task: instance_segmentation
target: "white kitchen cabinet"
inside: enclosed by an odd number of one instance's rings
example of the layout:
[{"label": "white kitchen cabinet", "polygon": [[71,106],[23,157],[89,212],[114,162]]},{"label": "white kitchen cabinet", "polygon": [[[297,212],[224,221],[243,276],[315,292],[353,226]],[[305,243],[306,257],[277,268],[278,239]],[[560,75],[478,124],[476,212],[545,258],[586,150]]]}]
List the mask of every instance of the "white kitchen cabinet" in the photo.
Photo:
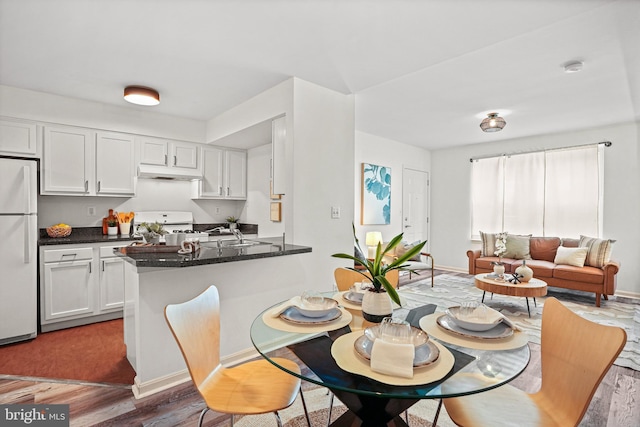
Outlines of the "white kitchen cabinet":
[{"label": "white kitchen cabinet", "polygon": [[94,164],[95,153],[94,132],[88,129],[65,126],[44,126],[43,157],[41,171],[42,180],[41,187],[41,194],[84,195],[90,195],[96,191],[93,178],[95,173]]},{"label": "white kitchen cabinet", "polygon": [[44,332],[122,317],[122,312],[124,297],[124,261],[112,254],[114,247],[125,246],[125,242],[121,245],[103,244],[56,245],[40,247],[40,290],[41,330]]},{"label": "white kitchen cabinet", "polygon": [[38,157],[37,142],[37,126],[35,122],[3,117],[0,120],[0,154],[12,156],[31,157]]},{"label": "white kitchen cabinet", "polygon": [[120,195],[131,196],[135,194],[134,182],[135,170],[135,150],[134,139],[132,135],[110,132],[98,132],[96,136],[96,195]]},{"label": "white kitchen cabinet", "polygon": [[272,192],[275,194],[282,195],[286,193],[286,161],[285,157],[286,135],[286,118],[285,116],[272,120],[272,147],[271,170]]},{"label": "white kitchen cabinet", "polygon": [[41,292],[41,325],[53,323],[60,318],[75,318],[81,315],[93,314],[94,310],[94,291],[95,273],[93,265],[93,250],[89,247],[70,248],[45,250],[42,257],[43,263],[41,282],[43,286]]},{"label": "white kitchen cabinet", "polygon": [[174,167],[189,169],[198,169],[198,145],[193,143],[174,141],[170,141],[157,138],[147,137],[138,137],[140,148],[140,158],[139,163],[143,164],[159,166]]},{"label": "white kitchen cabinet", "polygon": [[122,246],[104,246],[99,248],[99,310],[102,312],[113,310],[122,310],[124,303],[124,260],[113,253],[114,249]]},{"label": "white kitchen cabinet", "polygon": [[203,165],[203,178],[200,183],[199,194],[199,198],[210,198],[244,200],[247,196],[247,151],[241,150],[210,146],[212,147],[203,147],[202,151]]}]

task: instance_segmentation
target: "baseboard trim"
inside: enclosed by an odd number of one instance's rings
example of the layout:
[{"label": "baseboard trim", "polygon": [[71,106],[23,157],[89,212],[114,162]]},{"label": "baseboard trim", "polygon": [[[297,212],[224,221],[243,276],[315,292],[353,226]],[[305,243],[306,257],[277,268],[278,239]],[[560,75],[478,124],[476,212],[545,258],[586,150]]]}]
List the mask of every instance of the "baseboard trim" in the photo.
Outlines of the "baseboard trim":
[{"label": "baseboard trim", "polygon": [[137,375],[134,379],[134,383],[132,389],[135,398],[138,399],[146,397],[168,389],[191,380],[187,369],[169,375],[143,383],[140,383]]},{"label": "baseboard trim", "polygon": [[616,299],[616,301],[627,303],[636,304],[640,304],[640,293],[631,292],[625,291],[616,291],[614,295]]}]

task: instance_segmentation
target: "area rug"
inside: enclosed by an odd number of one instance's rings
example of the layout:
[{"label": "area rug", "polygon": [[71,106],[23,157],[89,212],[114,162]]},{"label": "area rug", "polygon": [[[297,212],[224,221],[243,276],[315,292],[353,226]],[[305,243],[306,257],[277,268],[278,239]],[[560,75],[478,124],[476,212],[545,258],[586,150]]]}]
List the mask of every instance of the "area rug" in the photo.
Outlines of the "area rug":
[{"label": "area rug", "polygon": [[0,374],[4,375],[62,380],[74,380],[84,382],[132,385],[135,373],[126,357],[126,349],[123,338],[123,325],[122,318],[88,325],[40,334],[33,340],[0,347]]},{"label": "area rug", "polygon": [[[542,313],[546,298],[555,297],[571,310],[581,316],[597,323],[622,327],[627,332],[627,344],[614,364],[640,371],[640,305],[615,301],[615,297],[602,301],[601,307],[596,307],[593,294],[570,291],[552,287],[548,289],[547,297],[538,297],[535,305],[530,297],[529,301],[531,310],[531,318],[527,315],[526,298],[487,294],[484,301],[486,305],[503,313],[529,335],[530,341],[539,344]],[[464,301],[480,301],[483,292],[475,287],[473,277],[442,274],[435,277],[435,284],[432,289],[430,279],[425,279],[399,287],[399,293],[406,302],[403,311],[430,303],[437,304],[441,312],[447,307],[459,305]]]},{"label": "area rug", "polygon": [[[330,397],[327,393],[327,389],[321,387],[310,390],[305,390],[304,395],[309,413],[312,426],[327,426],[328,406]],[[424,399],[409,408],[409,425],[413,427],[425,427],[432,426],[432,421],[436,411],[438,400]],[[285,427],[308,427],[299,395],[293,405],[279,413]],[[276,424],[274,414],[266,414],[252,416],[236,417],[235,427],[262,427]],[[336,398],[334,402],[331,419],[332,423],[347,410],[345,406]],[[441,411],[437,425],[439,427],[455,427],[455,424],[451,421],[443,407]],[[403,420],[406,415],[402,414]]]}]

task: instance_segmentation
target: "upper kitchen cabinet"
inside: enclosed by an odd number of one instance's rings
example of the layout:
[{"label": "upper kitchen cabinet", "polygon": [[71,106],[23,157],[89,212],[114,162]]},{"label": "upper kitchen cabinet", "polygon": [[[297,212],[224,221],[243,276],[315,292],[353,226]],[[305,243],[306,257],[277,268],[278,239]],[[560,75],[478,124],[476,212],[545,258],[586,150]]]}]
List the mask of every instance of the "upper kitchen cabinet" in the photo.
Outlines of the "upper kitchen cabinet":
[{"label": "upper kitchen cabinet", "polygon": [[208,146],[202,148],[203,166],[203,178],[200,183],[198,198],[207,199],[205,198],[226,199],[245,200],[247,196],[247,154],[245,150],[233,149],[218,147]]},{"label": "upper kitchen cabinet", "polygon": [[198,145],[192,143],[173,141],[169,141],[156,138],[146,137],[139,137],[140,160],[139,163],[149,165],[173,167],[192,169],[198,169]]},{"label": "upper kitchen cabinet", "polygon": [[0,117],[0,154],[12,156],[31,157],[37,157],[37,128],[36,123],[17,119]]},{"label": "upper kitchen cabinet", "polygon": [[134,140],[130,135],[112,132],[97,132],[90,129],[67,126],[53,126],[45,125],[43,133],[43,157],[41,179],[41,195],[110,196],[134,196],[134,152]]},{"label": "upper kitchen cabinet", "polygon": [[96,191],[93,181],[95,152],[94,147],[94,132],[88,129],[65,126],[44,126],[43,157],[41,176],[41,194],[83,195],[90,195]]},{"label": "upper kitchen cabinet", "polygon": [[96,195],[131,196],[135,194],[134,180],[135,170],[135,149],[133,136],[126,134],[107,132],[98,132],[96,136]]}]

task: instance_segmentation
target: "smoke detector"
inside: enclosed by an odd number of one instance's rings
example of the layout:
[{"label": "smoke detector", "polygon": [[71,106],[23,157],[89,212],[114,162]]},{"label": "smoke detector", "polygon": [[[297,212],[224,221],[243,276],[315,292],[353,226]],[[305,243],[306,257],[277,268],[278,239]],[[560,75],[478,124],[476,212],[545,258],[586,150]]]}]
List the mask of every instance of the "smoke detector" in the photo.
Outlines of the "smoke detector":
[{"label": "smoke detector", "polygon": [[583,69],[584,63],[580,61],[573,61],[566,63],[564,66],[564,72],[567,73],[574,73],[579,72]]}]

